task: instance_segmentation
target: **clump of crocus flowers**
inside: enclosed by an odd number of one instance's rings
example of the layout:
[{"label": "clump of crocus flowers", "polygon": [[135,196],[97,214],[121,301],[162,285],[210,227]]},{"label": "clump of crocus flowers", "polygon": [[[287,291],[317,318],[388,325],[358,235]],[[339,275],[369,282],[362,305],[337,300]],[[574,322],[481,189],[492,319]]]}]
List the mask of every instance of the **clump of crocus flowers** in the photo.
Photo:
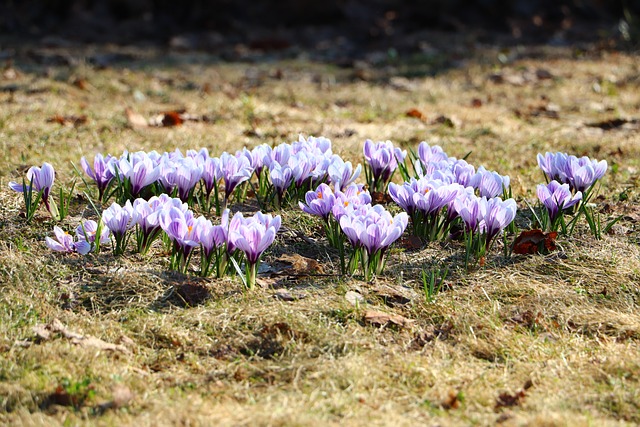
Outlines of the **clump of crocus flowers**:
[{"label": "clump of crocus flowers", "polygon": [[[564,234],[570,234],[574,229],[577,221],[580,216],[584,215],[591,231],[596,238],[601,238],[602,229],[599,218],[596,218],[593,209],[588,205],[593,195],[593,190],[598,182],[605,174],[608,166],[606,160],[594,160],[585,156],[579,157],[559,152],[553,153],[537,154],[538,165],[543,172],[547,183],[538,185],[536,193],[542,206],[542,216],[538,220],[543,228],[552,231],[560,231]],[[565,213],[575,214],[568,223],[565,219]],[[608,228],[614,224],[616,219],[604,228]]]},{"label": "clump of crocus flowers", "polygon": [[53,185],[55,178],[55,171],[51,164],[44,162],[41,167],[35,166],[30,167],[26,174],[26,178],[20,183],[13,181],[9,182],[9,187],[16,192],[22,193],[25,205],[25,217],[28,223],[32,219],[41,203],[43,204],[54,220],[63,220],[67,214],[74,186],[66,195],[64,190],[60,189],[59,195],[60,205],[59,207],[51,195]]},{"label": "clump of crocus flowers", "polygon": [[[363,149],[366,184],[356,183],[364,166],[344,160],[332,151],[331,141],[324,137],[300,136],[298,140],[273,146],[264,144],[215,157],[206,149],[168,152],[125,152],[120,156],[96,154],[92,162],[83,157],[80,163],[84,172],[95,184],[98,199],[105,207],[111,198],[116,199],[101,212],[93,205],[100,219],[86,221],[77,227],[73,236],[56,225],[53,238],[46,238],[47,247],[60,252],[87,254],[110,242],[115,256],[126,255],[130,238],[135,237],[135,251],[146,255],[160,236],[171,253],[169,267],[180,272],[222,277],[234,268],[242,273],[247,287],[254,288],[260,258],[274,241],[281,224],[281,217],[259,212],[249,217],[228,210],[254,194],[262,210],[279,209],[296,204],[306,213],[321,218],[329,244],[339,252],[341,273],[345,274],[360,271],[366,280],[383,273],[390,246],[407,230],[424,242],[464,238],[467,261],[484,259],[499,235],[511,233],[518,206],[512,197],[509,176],[451,157],[439,146],[423,142],[408,154],[388,141],[365,140]],[[568,234],[583,213],[591,227],[596,223],[588,203],[597,182],[606,172],[607,162],[560,153],[538,154],[538,163],[548,181],[536,187],[542,216],[538,219],[543,228]],[[28,220],[42,203],[57,221],[63,217],[51,195],[55,174],[51,164],[30,168],[22,184],[11,182],[9,187],[24,194]],[[381,205],[385,199],[376,193],[386,192],[403,211],[394,215]],[[390,182],[398,169],[403,182]],[[574,215],[570,221],[565,221],[565,215]],[[199,262],[192,256],[199,253]]]}]

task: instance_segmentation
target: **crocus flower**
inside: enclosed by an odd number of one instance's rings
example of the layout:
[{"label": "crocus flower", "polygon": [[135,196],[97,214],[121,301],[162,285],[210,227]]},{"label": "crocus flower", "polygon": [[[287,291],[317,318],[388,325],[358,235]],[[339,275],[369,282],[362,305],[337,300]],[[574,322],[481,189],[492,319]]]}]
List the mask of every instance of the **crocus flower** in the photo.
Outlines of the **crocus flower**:
[{"label": "crocus flower", "polygon": [[187,157],[176,162],[175,181],[178,191],[179,198],[184,202],[188,201],[192,191],[197,183],[202,177],[204,170],[203,166],[197,165],[195,160]]},{"label": "crocus flower", "polygon": [[44,238],[46,245],[51,249],[55,251],[70,253],[75,252],[85,255],[91,250],[91,244],[83,240],[76,241],[73,236],[65,232],[59,227],[55,225],[54,230],[55,240],[49,237]]},{"label": "crocus flower", "polygon": [[170,268],[184,273],[193,248],[199,245],[196,233],[196,219],[190,209],[185,212],[175,206],[165,208],[160,212],[160,223],[162,228],[173,243],[172,253],[170,265]]},{"label": "crocus flower", "polygon": [[391,141],[386,141],[374,142],[369,139],[365,141],[363,150],[365,159],[371,170],[372,177],[371,188],[378,191],[382,191],[394,172],[398,166],[398,162],[403,162],[407,152],[394,147]]},{"label": "crocus flower", "polygon": [[406,212],[399,213],[394,217],[379,204],[372,207],[365,207],[357,214],[345,214],[339,219],[341,228],[360,257],[365,277],[368,281],[373,273],[380,274],[384,267],[384,256],[388,247],[401,236],[408,224],[408,216]]},{"label": "crocus flower", "polygon": [[246,221],[243,227],[238,230],[234,236],[235,244],[237,248],[245,253],[248,264],[256,264],[263,252],[273,243],[277,231],[275,227],[266,227],[262,224],[256,221]]},{"label": "crocus flower", "polygon": [[354,183],[340,191],[334,193],[336,200],[332,209],[332,214],[337,221],[340,221],[341,216],[348,212],[359,209],[360,207],[370,205],[372,200],[369,192],[363,189],[363,186]]},{"label": "crocus flower", "polygon": [[350,161],[345,162],[339,155],[335,155],[331,158],[331,162],[328,167],[327,171],[330,181],[336,190],[339,190],[348,186],[354,182],[358,177],[360,175],[362,166],[359,163],[355,169],[355,171]]},{"label": "crocus flower", "polygon": [[306,204],[299,202],[299,207],[306,213],[313,215],[322,217],[327,222],[331,213],[336,199],[330,187],[326,184],[320,184],[315,191],[310,191],[305,194],[305,198]]},{"label": "crocus flower", "polygon": [[159,179],[161,170],[158,164],[160,160],[161,156],[156,157],[157,152],[154,154],[142,152],[131,153],[133,154],[126,153],[116,162],[110,164],[113,173],[118,174],[124,180],[125,178],[129,180],[131,186],[129,195],[135,199],[140,194],[141,190]]},{"label": "crocus flower", "polygon": [[467,191],[458,195],[453,204],[455,210],[464,223],[467,231],[474,233],[484,227],[484,217],[486,213],[486,203],[482,203],[481,198],[477,196],[472,192]]},{"label": "crocus flower", "polygon": [[277,162],[273,162],[270,167],[269,173],[269,177],[271,182],[273,186],[276,190],[279,202],[281,202],[285,192],[290,187],[294,180],[293,171],[289,165],[281,166]]},{"label": "crocus flower", "polygon": [[[42,192],[42,200],[49,213],[51,210],[49,200],[49,196],[55,177],[55,172],[51,164],[44,162],[42,167],[33,166],[27,171],[25,185],[13,181],[9,183],[9,187],[13,190],[17,192],[31,191]],[[34,188],[30,187],[31,182]]]},{"label": "crocus flower", "polygon": [[254,171],[246,157],[237,157],[225,152],[220,157],[220,170],[225,186],[225,201],[224,205],[226,206],[228,200],[237,186],[250,178]]},{"label": "crocus flower", "polygon": [[260,176],[264,167],[268,167],[270,163],[270,159],[272,148],[267,144],[262,144],[255,147],[251,150],[251,165],[255,172],[257,176]]},{"label": "crocus flower", "polygon": [[293,180],[297,188],[301,188],[305,182],[311,177],[311,172],[316,168],[317,159],[312,155],[310,155],[305,152],[299,152],[289,158],[288,165],[291,168]]},{"label": "crocus flower", "polygon": [[[174,203],[172,198],[166,194],[162,194],[159,196],[153,196],[147,201],[141,198],[136,199],[133,204],[133,217],[137,228],[136,232],[137,248],[138,252],[143,254],[147,252],[153,242],[159,235],[162,230],[159,217],[162,210],[166,205],[174,204],[178,207],[182,206],[182,202],[178,199]],[[187,211],[188,207],[185,203],[183,210]]]},{"label": "crocus flower", "polygon": [[76,227],[76,236],[79,244],[84,241],[83,245],[89,244],[87,252],[95,249],[99,245],[110,243],[110,237],[111,231],[105,224],[101,222],[100,225],[94,220],[88,220]]},{"label": "crocus flower", "polygon": [[562,211],[571,207],[578,203],[582,198],[582,194],[579,190],[575,195],[572,195],[569,184],[561,184],[553,179],[548,185],[543,184],[537,185],[537,191],[536,191],[538,198],[547,210],[552,225]]},{"label": "crocus flower", "polygon": [[102,213],[102,220],[104,223],[112,233],[116,241],[116,245],[114,249],[115,254],[123,254],[127,240],[127,233],[136,223],[136,213],[130,201],[127,200],[124,206],[120,206],[118,203],[114,203]]},{"label": "crocus flower", "polygon": [[441,210],[456,198],[457,194],[464,188],[458,184],[446,184],[438,180],[430,180],[422,178],[416,181],[417,189],[412,196],[415,209],[420,211],[427,216],[437,215]]},{"label": "crocus flower", "polygon": [[84,156],[82,157],[80,162],[83,169],[87,176],[94,180],[98,188],[99,194],[99,200],[103,200],[104,193],[107,188],[114,178],[113,172],[109,166],[110,163],[116,160],[109,154],[106,158],[100,153],[95,155],[93,163],[93,169]]},{"label": "crocus flower", "polygon": [[421,162],[425,165],[432,162],[437,162],[444,161],[448,160],[448,156],[441,147],[437,145],[431,146],[425,141],[422,141],[418,147],[418,156]]},{"label": "crocus flower", "polygon": [[548,152],[543,155],[538,153],[537,158],[538,164],[549,180],[555,180],[559,182],[568,184],[573,192],[580,191],[585,195],[585,192],[591,188],[596,181],[603,177],[607,169],[607,162],[604,160],[593,160],[585,156],[578,158],[575,156],[564,153],[552,153]]},{"label": "crocus flower", "polygon": [[486,234],[487,243],[486,244],[488,249],[493,238],[496,236],[514,220],[517,209],[516,203],[514,199],[503,200],[498,197],[487,199],[483,197],[481,203],[486,203],[486,213],[484,217],[484,231]]},{"label": "crocus flower", "polygon": [[255,285],[258,262],[264,251],[272,244],[275,239],[276,234],[280,227],[281,221],[280,216],[273,217],[258,212],[257,214],[244,220],[242,226],[235,230],[229,232],[229,240],[234,242],[234,245],[245,254],[246,258],[247,272],[246,282],[249,289],[253,289]]},{"label": "crocus flower", "polygon": [[469,185],[477,189],[478,189],[480,197],[492,198],[503,194],[504,190],[508,188],[510,184],[510,180],[509,176],[502,176],[496,172],[488,171],[481,165],[474,176],[470,178]]}]

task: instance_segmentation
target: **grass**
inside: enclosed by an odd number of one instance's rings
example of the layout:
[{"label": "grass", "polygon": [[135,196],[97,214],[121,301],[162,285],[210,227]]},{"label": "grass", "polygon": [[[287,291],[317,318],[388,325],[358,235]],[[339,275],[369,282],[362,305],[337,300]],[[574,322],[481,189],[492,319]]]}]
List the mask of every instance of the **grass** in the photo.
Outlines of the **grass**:
[{"label": "grass", "polygon": [[[639,348],[640,251],[637,224],[640,151],[636,132],[623,128],[604,130],[583,125],[619,117],[632,119],[640,102],[635,56],[618,52],[588,52],[576,59],[569,48],[545,48],[545,55],[527,55],[524,47],[511,63],[500,63],[498,50],[484,48],[465,60],[464,68],[445,68],[446,58],[436,57],[433,64],[417,61],[399,65],[399,73],[412,77],[410,90],[388,83],[394,68],[377,69],[371,81],[355,77],[352,70],[298,61],[239,64],[213,62],[204,55],[134,51],[135,60],[98,70],[90,65],[44,67],[20,57],[15,61],[17,91],[0,91],[0,422],[7,425],[437,425],[634,425],[640,423]],[[333,275],[337,262],[314,221],[294,210],[282,212],[284,229],[264,261],[271,266],[282,255],[297,253],[317,260],[326,275],[284,276],[270,287],[243,294],[239,278],[204,279],[167,272],[167,257],[156,248],[146,257],[132,254],[116,259],[107,252],[81,257],[52,254],[42,243],[55,224],[40,210],[30,226],[21,221],[22,199],[7,188],[8,181],[19,179],[29,165],[50,161],[57,170],[56,182],[70,185],[81,156],[139,150],[165,151],[205,147],[213,154],[255,145],[295,140],[299,133],[328,136],[345,160],[360,162],[363,139],[390,140],[411,147],[423,140],[442,145],[449,155],[461,157],[471,152],[468,162],[511,175],[513,190],[523,209],[517,223],[528,225],[523,198],[532,201],[541,178],[534,155],[546,151],[562,151],[602,158],[617,167],[605,177],[598,204],[610,206],[604,217],[626,216],[600,242],[592,238],[583,224],[571,238],[559,239],[560,250],[547,256],[520,256],[504,259],[498,242],[484,268],[464,272],[461,248],[454,243],[434,244],[413,251],[393,247],[385,274],[371,283]],[[210,119],[171,128],[130,128],[124,112],[126,106],[146,116],[178,107]],[[113,351],[77,344],[60,332],[39,339],[33,329],[57,319],[71,331],[123,346],[128,350]],[[407,327],[374,326],[362,320],[369,309],[401,315],[415,321]],[[441,290],[426,301],[420,272],[442,267],[450,269]],[[548,70],[554,78],[530,80],[521,85],[494,82],[488,77],[497,71],[507,76],[538,69]],[[76,199],[64,224],[70,226],[93,213],[86,200]],[[87,123],[76,127],[46,122],[53,115],[88,115]],[[185,286],[205,288],[209,297],[202,303],[189,304]],[[556,119],[537,113],[539,103],[552,102],[560,108]],[[275,297],[278,288],[286,288],[299,298],[288,302]],[[432,121],[439,116],[458,118],[453,127]],[[344,297],[351,290],[364,296],[356,306]],[[423,112],[425,120],[404,116],[412,107]],[[78,57],[92,54],[88,47],[70,53]],[[83,90],[73,83],[80,77],[88,83]],[[76,192],[91,191],[78,181]],[[130,397],[118,397],[124,387]]]}]

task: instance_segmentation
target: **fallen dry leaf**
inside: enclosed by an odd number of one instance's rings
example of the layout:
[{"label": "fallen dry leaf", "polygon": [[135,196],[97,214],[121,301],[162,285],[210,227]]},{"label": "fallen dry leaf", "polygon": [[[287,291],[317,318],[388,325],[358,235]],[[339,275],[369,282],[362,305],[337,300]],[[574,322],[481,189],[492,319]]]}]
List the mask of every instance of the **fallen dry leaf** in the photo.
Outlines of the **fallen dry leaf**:
[{"label": "fallen dry leaf", "polygon": [[355,306],[361,305],[366,302],[364,296],[357,292],[353,291],[347,291],[345,295],[345,299],[351,304]]},{"label": "fallen dry leaf", "polygon": [[137,128],[144,127],[148,127],[149,124],[146,118],[140,114],[135,112],[128,107],[125,111],[128,123],[132,127]]},{"label": "fallen dry leaf", "polygon": [[526,396],[526,392],[533,386],[533,382],[531,380],[527,380],[524,385],[522,389],[513,394],[508,392],[500,393],[496,401],[495,410],[498,411],[502,408],[507,407],[511,407],[520,405],[524,400]]},{"label": "fallen dry leaf", "polygon": [[403,316],[386,313],[372,310],[366,310],[364,317],[364,322],[376,326],[384,326],[390,323],[402,327],[410,326],[416,320],[409,319]]},{"label": "fallen dry leaf", "polygon": [[183,113],[175,111],[167,111],[159,114],[153,117],[149,121],[149,125],[159,127],[168,127],[179,126],[183,124],[184,120],[182,116]]},{"label": "fallen dry leaf", "polygon": [[322,266],[316,260],[302,256],[293,252],[292,254],[284,254],[276,260],[283,263],[289,265],[276,273],[283,273],[289,275],[305,275],[322,274],[323,272]]},{"label": "fallen dry leaf", "polygon": [[516,254],[535,254],[539,253],[543,254],[547,254],[557,249],[556,240],[558,233],[554,232],[545,233],[541,230],[535,229],[533,230],[525,230],[514,240],[512,251]]},{"label": "fallen dry leaf", "polygon": [[426,118],[424,114],[422,112],[415,108],[412,108],[405,113],[406,116],[409,117],[415,118],[421,120],[425,120]]},{"label": "fallen dry leaf", "polygon": [[53,338],[54,334],[59,334],[63,337],[70,340],[73,344],[87,347],[96,348],[100,350],[115,351],[126,353],[131,352],[128,348],[122,345],[110,343],[89,335],[83,335],[68,329],[60,320],[54,319],[52,322],[46,325],[37,325],[32,328],[38,340],[45,341]]},{"label": "fallen dry leaf", "polygon": [[74,116],[76,115],[59,115],[57,114],[45,120],[49,123],[57,123],[63,126],[77,127],[86,123],[88,119],[86,115]]},{"label": "fallen dry leaf", "polygon": [[445,398],[441,404],[442,408],[446,410],[457,409],[460,405],[460,398],[461,394],[458,392],[450,391],[446,399]]}]

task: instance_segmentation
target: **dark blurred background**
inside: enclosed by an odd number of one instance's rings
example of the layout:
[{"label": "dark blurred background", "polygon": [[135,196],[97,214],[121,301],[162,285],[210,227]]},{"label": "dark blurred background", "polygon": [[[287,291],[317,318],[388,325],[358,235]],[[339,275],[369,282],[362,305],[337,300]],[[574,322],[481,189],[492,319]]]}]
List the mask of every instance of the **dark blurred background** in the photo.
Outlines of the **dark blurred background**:
[{"label": "dark blurred background", "polygon": [[220,0],[4,0],[0,2],[0,34],[30,38],[57,37],[85,43],[167,43],[190,48],[206,48],[217,43],[235,41],[272,49],[285,48],[295,39],[296,44],[314,43],[318,33],[345,34],[350,40],[371,41],[429,30],[452,32],[474,31],[478,34],[506,34],[523,42],[547,42],[561,35],[564,39],[594,37],[593,27],[612,34],[626,31],[623,25],[636,25],[640,12],[640,0],[330,0],[254,0],[248,1]]}]

